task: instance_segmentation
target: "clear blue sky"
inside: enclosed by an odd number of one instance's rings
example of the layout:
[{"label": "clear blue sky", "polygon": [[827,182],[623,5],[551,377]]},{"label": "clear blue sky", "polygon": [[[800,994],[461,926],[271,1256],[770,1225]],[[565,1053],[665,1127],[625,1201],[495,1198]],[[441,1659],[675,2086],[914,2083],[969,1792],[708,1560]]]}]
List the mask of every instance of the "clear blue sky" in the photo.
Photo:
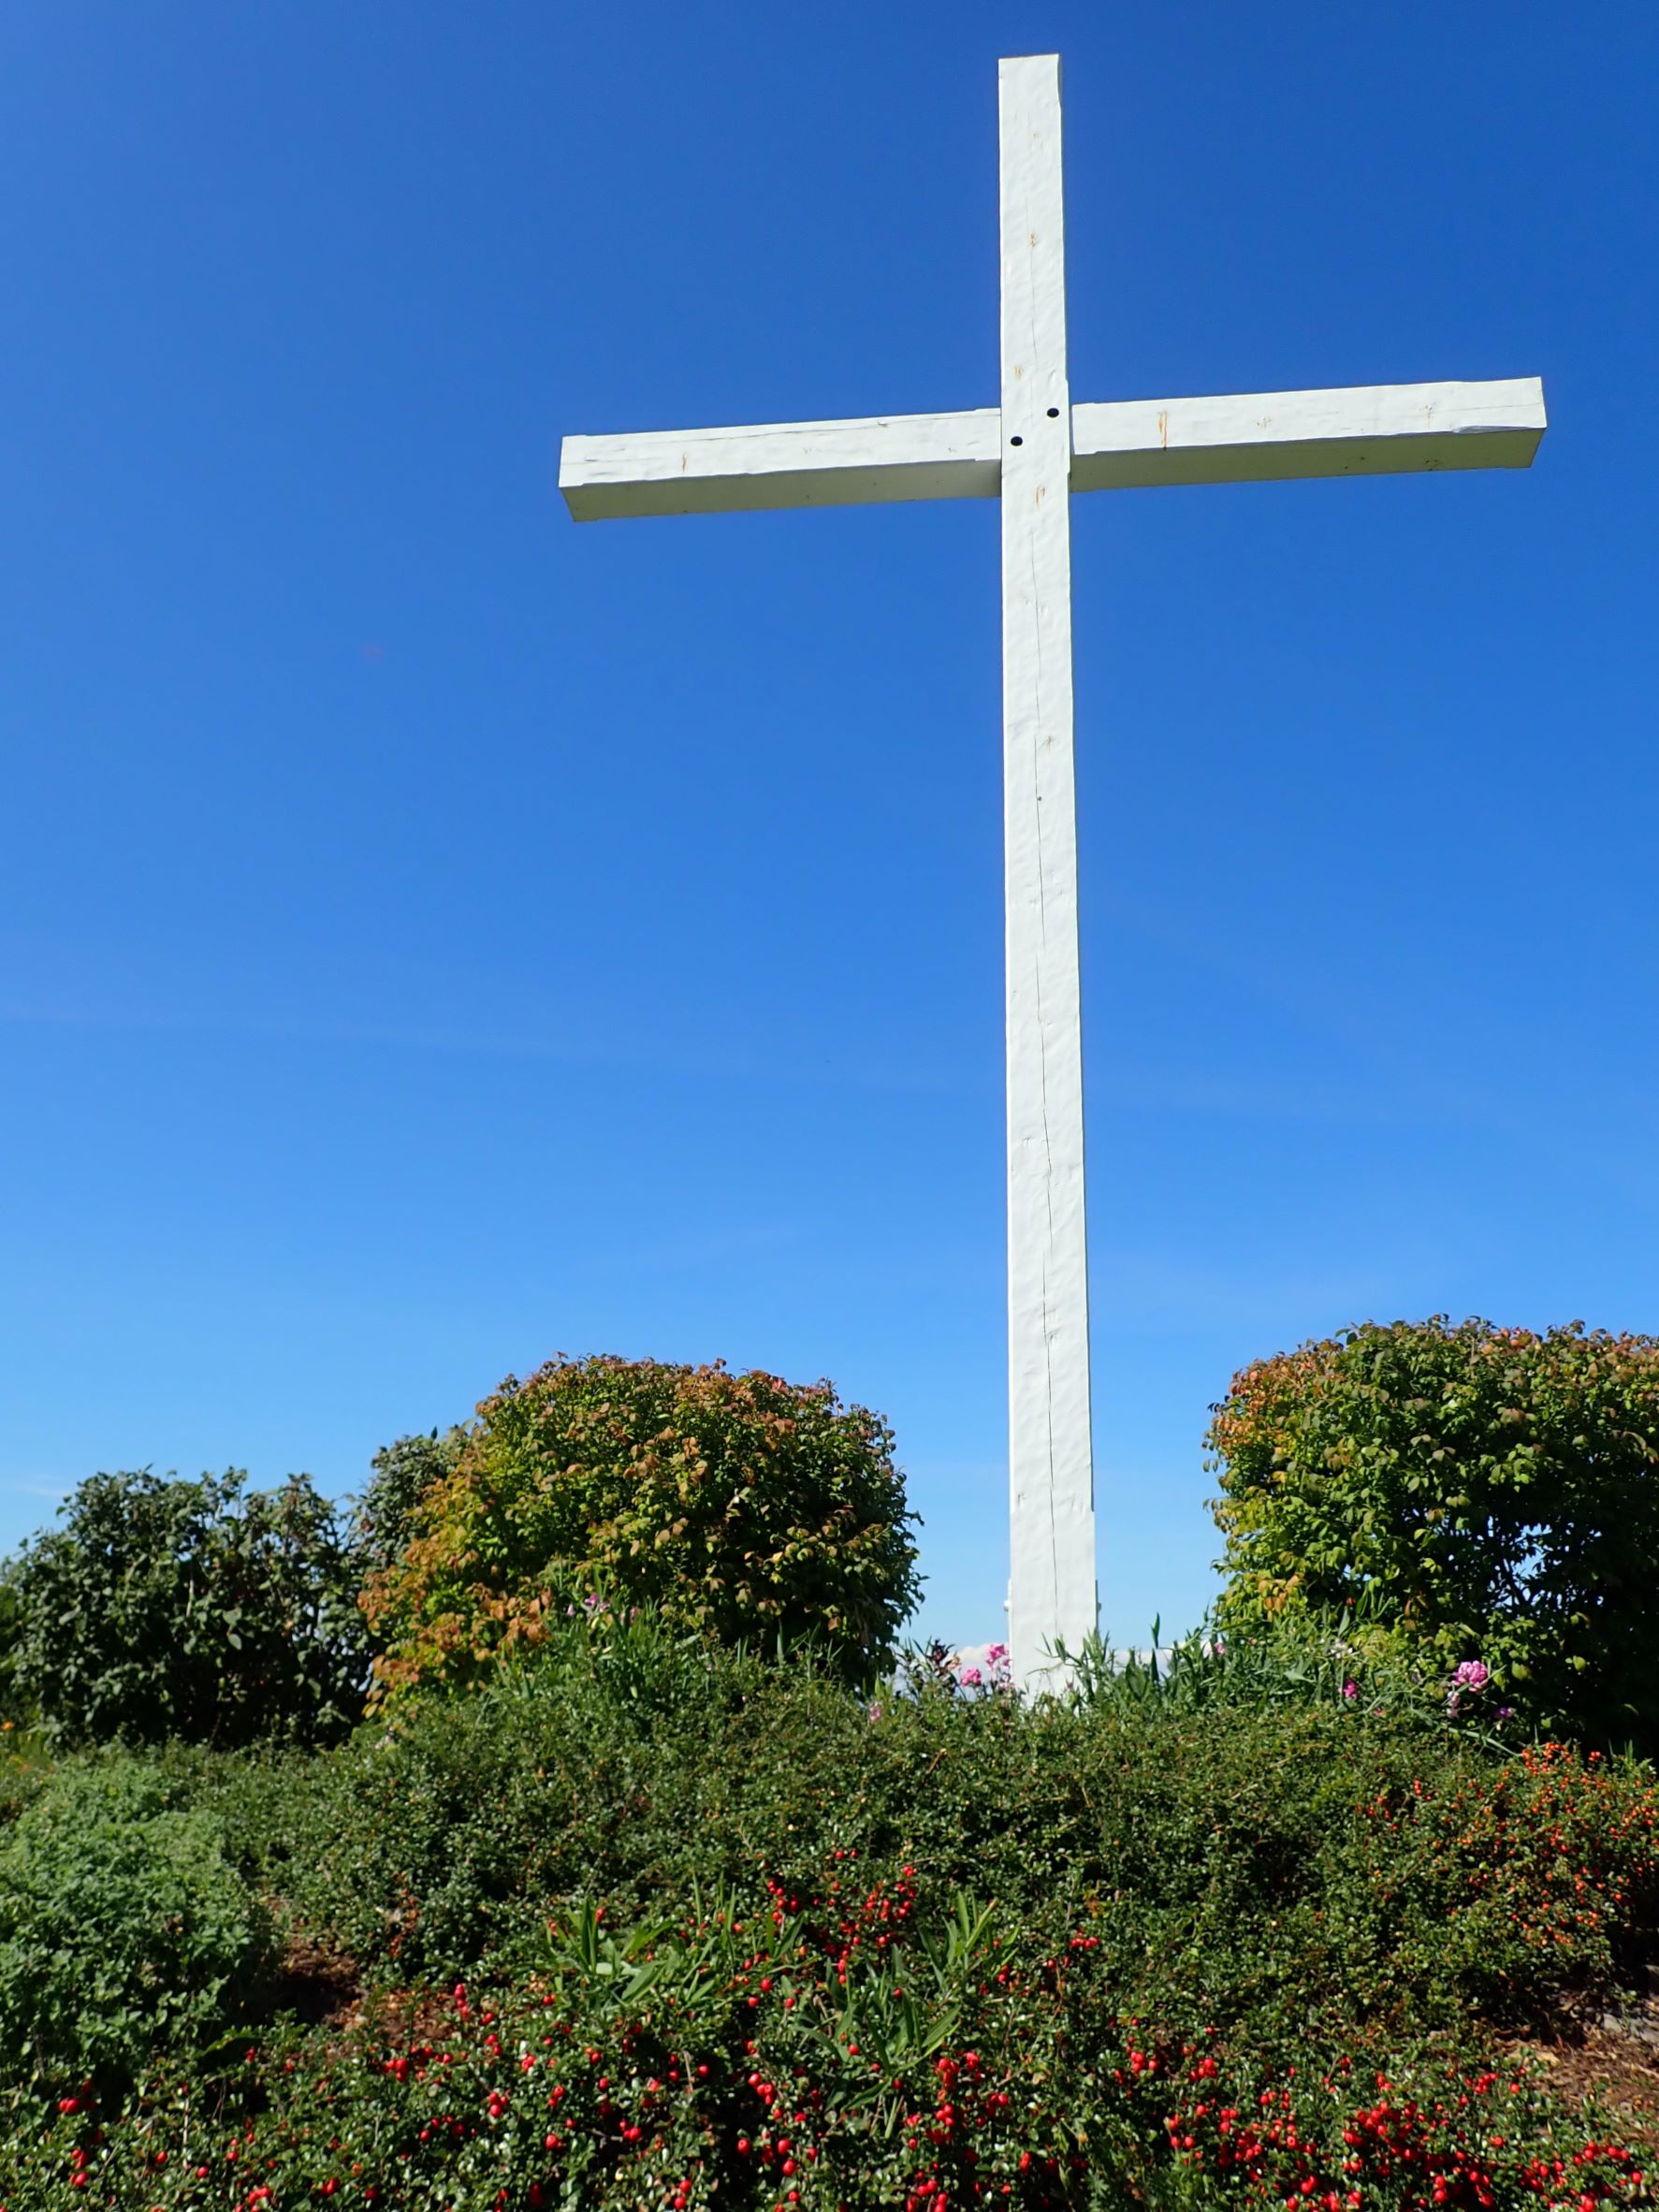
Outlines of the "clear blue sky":
[{"label": "clear blue sky", "polygon": [[1057,47],[1065,57],[1073,396],[1087,399],[1542,372],[1553,423],[1533,473],[1095,496],[1075,509],[1082,877],[1102,1601],[1113,1630],[1192,1622],[1211,1590],[1205,1410],[1245,1360],[1361,1317],[1449,1313],[1659,1330],[1659,751],[1654,741],[1659,12],[1650,2],[1123,4],[557,8],[533,1],[65,1],[0,22],[0,722],[7,835],[0,939],[0,1544],[18,1540],[96,1467],[307,1469],[338,1494],[391,1434],[448,1420],[555,1348],[727,1361],[816,1377],[889,1413],[924,1522],[928,1627],[954,1639],[997,1634],[1005,1576],[997,512],[989,502],[575,528],[554,488],[560,433],[985,405],[996,400],[996,57]]}]

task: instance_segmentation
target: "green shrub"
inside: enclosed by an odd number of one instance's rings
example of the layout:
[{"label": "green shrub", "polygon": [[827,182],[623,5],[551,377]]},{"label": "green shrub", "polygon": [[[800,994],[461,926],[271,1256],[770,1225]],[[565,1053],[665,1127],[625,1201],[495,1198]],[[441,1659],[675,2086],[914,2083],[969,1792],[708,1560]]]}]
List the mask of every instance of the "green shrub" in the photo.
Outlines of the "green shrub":
[{"label": "green shrub", "polygon": [[822,1675],[676,1641],[641,1622],[628,1664],[613,1670],[611,1647],[554,1637],[540,1666],[459,1700],[419,1703],[323,1759],[278,1802],[250,1786],[239,1825],[269,1819],[263,1860],[304,1923],[384,1986],[521,1972],[538,1957],[546,1922],[588,1896],[627,1919],[720,1887],[740,1894],[764,1870],[808,1885],[841,1851],[880,1879],[911,1868],[922,1911],[943,1915],[958,1890],[995,1899],[1035,1941],[1052,1945],[1083,1920],[1096,1929],[1123,2010],[1249,2021],[1257,2033],[1293,2018],[1337,2035],[1357,2019],[1408,2021],[1420,2030],[1547,2018],[1556,2005],[1616,1987],[1652,1928],[1659,1799],[1651,1777],[1557,1752],[1502,1756],[1435,1720],[1341,1700],[1230,1709],[1128,1706],[1025,1711],[999,1698],[855,1698]]},{"label": "green shrub", "polygon": [[25,1549],[14,1570],[22,1619],[13,1661],[20,1688],[37,1705],[42,1727],[55,1743],[154,1742],[174,1737],[231,1747],[271,1734],[303,1743],[342,1735],[359,1712],[368,1666],[353,1564],[328,1507],[301,1475],[270,1492],[243,1494],[245,1477],[159,1477],[147,1472],[96,1475],[82,1483],[64,1509],[65,1526],[37,1536]]},{"label": "green shrub", "polygon": [[[138,2087],[57,2114],[0,2080],[0,2205],[33,2212],[71,2201],[182,2212],[234,2199],[240,2212],[346,2197],[432,2212],[497,2205],[691,2212],[954,2212],[985,2197],[1026,2212],[1303,2204],[1382,2212],[1645,2201],[1613,2126],[1555,2105],[1511,2056],[1513,2034],[1599,2016],[1653,1947],[1659,1790],[1651,1770],[1556,1746],[1503,1753],[1407,1698],[1347,1697],[1319,1637],[1202,1666],[1193,1652],[1155,1690],[1118,1670],[1065,1707],[925,1687],[856,1696],[822,1668],[723,1648],[647,1614],[611,1628],[570,1621],[468,1697],[400,1701],[342,1745],[309,1756],[267,1746],[230,1755],[175,1745],[150,1758],[128,1829],[166,1811],[205,1823],[220,1852],[281,1899],[296,1957],[357,1958],[363,1977],[350,2013],[310,2027],[269,2011],[223,2063],[192,2057],[193,2026],[168,2026]],[[212,1973],[174,1964],[165,1986],[190,1990]]]},{"label": "green shrub", "polygon": [[36,1715],[18,1678],[17,1662],[23,1623],[23,1609],[17,1581],[18,1561],[8,1560],[0,1564],[0,1727],[8,1735],[28,1724]]},{"label": "green shrub", "polygon": [[269,1958],[269,1922],[224,1857],[218,1826],[205,1811],[180,1807],[163,1776],[127,1756],[104,1756],[61,1768],[0,1838],[0,2078],[39,2090],[77,2092],[88,2083],[102,2096],[118,2095],[160,2046],[189,2053],[226,2032],[254,2002]]},{"label": "green shrub", "polygon": [[384,1651],[375,1670],[383,1693],[430,1683],[458,1686],[485,1678],[504,1653],[545,1637],[549,1619],[572,1605],[656,1608],[666,1623],[718,1640],[776,1647],[813,1640],[842,1674],[859,1680],[884,1665],[919,1590],[903,1487],[884,1422],[862,1407],[841,1405],[829,1383],[795,1387],[765,1375],[597,1358],[550,1362],[522,1384],[511,1377],[484,1404],[452,1470],[411,1505],[412,1537],[398,1564],[369,1580],[364,1609]]},{"label": "green shrub", "polygon": [[466,1435],[465,1428],[455,1426],[441,1433],[438,1430],[403,1436],[373,1454],[371,1479],[357,1506],[352,1533],[353,1549],[362,1579],[387,1571],[400,1559],[412,1533],[412,1513],[421,1496],[453,1474]]},{"label": "green shrub", "polygon": [[608,1632],[560,1623],[529,1662],[460,1699],[413,1699],[321,1761],[281,1800],[239,1791],[243,1835],[264,1824],[256,1849],[305,1923],[383,1984],[452,1980],[496,1961],[519,1962],[538,1938],[549,1903],[597,1885],[622,1905],[639,1904],[661,1889],[738,1878],[796,1816],[804,1850],[821,1833],[822,1777],[838,1752],[857,1762],[869,1736],[864,1706],[827,1678],[673,1635],[650,1616]]},{"label": "green shrub", "polygon": [[1374,2045],[1318,2054],[1295,2038],[1264,2051],[1205,2023],[1177,2033],[1117,2009],[1091,1928],[1077,1925],[1047,1954],[995,1910],[961,1897],[940,1916],[922,1914],[904,1878],[870,1883],[843,1863],[809,1893],[766,1892],[757,1911],[725,1898],[616,1927],[587,1911],[557,1934],[538,1980],[497,1992],[462,1988],[367,2036],[278,2041],[207,2095],[180,2069],[156,2076],[124,2115],[80,2107],[0,2151],[0,2189],[13,2212],[42,2212],[68,2198],[155,2212],[382,2203],[410,2212],[503,2206],[603,2212],[957,2212],[981,2204],[1030,2212],[1307,2206],[1314,2212],[1520,2211],[1577,2212],[1648,2203],[1642,2160],[1615,2122],[1563,2109],[1526,2063],[1426,2046],[1377,2066]]},{"label": "green shrub", "polygon": [[[207,2080],[178,2060],[156,2071],[125,2111],[80,2105],[0,2145],[0,2199],[19,2212],[57,2204],[79,2175],[93,2203],[193,2212],[212,2202],[279,2207],[337,2198],[429,2212],[505,2205],[618,2212],[952,2212],[985,2202],[1034,2212],[1312,2205],[1319,2212],[1535,2206],[1560,2212],[1647,2202],[1643,2167],[1612,2121],[1563,2108],[1524,2063],[1457,2015],[1449,2035],[1409,2012],[1347,2006],[1341,1946],[1317,1943],[1324,1910],[1364,1903],[1365,1881],[1295,1874],[1259,1827],[1288,1767],[1261,1774],[1261,1754],[1290,1750],[1282,1714],[1163,1799],[1148,1785],[1188,1744],[1184,1729],[1137,1721],[1145,1761],[1121,1728],[1092,1733],[1076,1716],[1025,1716],[934,1698],[912,1713],[942,1775],[953,1742],[966,1769],[998,1743],[1084,1753],[1084,1806],[1122,1771],[1150,1868],[1116,1863],[1146,1890],[1207,1855],[1186,1921],[1216,1949],[1243,1915],[1257,1952],[1290,1965],[1290,2002],[1194,1980],[1185,1947],[1126,1909],[1129,1885],[1054,1899],[1036,1862],[1015,1898],[939,1885],[942,1836],[916,1861],[823,1838],[749,1829],[757,1855],[739,1879],[664,1882],[648,1901],[615,1910],[597,1886],[549,1914],[511,1980],[387,1998],[358,2030],[261,2036],[234,2073]],[[1652,1847],[1652,1783],[1560,1754],[1518,1768],[1514,1803],[1502,1807],[1504,1766],[1464,1771],[1460,1793],[1400,1768],[1398,1790],[1353,1808],[1375,1879],[1419,1868],[1421,1932],[1490,1868],[1504,1871],[1486,1923],[1547,1905],[1535,1935],[1548,1951],[1598,1897],[1627,1912],[1619,1879]],[[1253,1833],[1269,1847],[1245,1862],[1210,1924],[1191,1910]],[[1352,1719],[1321,1744],[1363,1754],[1384,1746]],[[495,1693],[448,1708],[451,1725],[472,1727]],[[991,1758],[991,1785],[1006,1816],[1008,1768]],[[1067,1770],[1039,1763],[1028,1777],[1041,1790]],[[1235,1801],[1252,1751],[1259,1787]],[[1308,1776],[1295,1828],[1323,1787]],[[1342,1788],[1321,1797],[1327,1822],[1344,1807]],[[1164,1814],[1186,1803],[1168,1850]]]},{"label": "green shrub", "polygon": [[1422,1324],[1367,1325],[1244,1369],[1215,1413],[1209,1441],[1221,1471],[1215,1511],[1227,1538],[1221,1622],[1238,1630],[1290,1615],[1360,1608],[1458,1700],[1513,1706],[1527,1723],[1589,1741],[1659,1749],[1659,1677],[1649,1653],[1651,1594],[1659,1577],[1659,1340],[1563,1328],[1541,1334],[1438,1317]]}]

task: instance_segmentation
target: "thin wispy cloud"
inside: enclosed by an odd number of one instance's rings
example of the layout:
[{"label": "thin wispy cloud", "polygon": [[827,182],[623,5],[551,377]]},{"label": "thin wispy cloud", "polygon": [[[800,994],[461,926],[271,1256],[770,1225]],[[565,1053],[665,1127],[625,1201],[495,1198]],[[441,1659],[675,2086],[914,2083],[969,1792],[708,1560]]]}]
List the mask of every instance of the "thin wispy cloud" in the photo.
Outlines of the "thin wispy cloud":
[{"label": "thin wispy cloud", "polygon": [[[866,1094],[970,1098],[998,1089],[1002,1071],[993,1056],[978,1070],[948,1058],[867,1064],[781,1048],[760,1054],[740,1039],[695,1053],[668,1039],[552,1036],[355,1018],[228,1015],[179,1009],[22,1001],[0,999],[0,1023],[83,1032],[230,1039],[311,1047],[494,1059],[710,1084],[740,1084]],[[1449,1124],[1491,1126],[1498,1112],[1493,1098],[1444,1082],[1279,1083],[1258,1078],[1169,1069],[1142,1060],[1111,1062],[1091,1073],[1090,1102],[1121,1111],[1352,1128],[1400,1128]]]},{"label": "thin wispy cloud", "polygon": [[1125,1111],[1360,1128],[1444,1128],[1450,1124],[1485,1127],[1492,1119],[1491,1101],[1466,1089],[1445,1085],[1334,1084],[1327,1080],[1292,1084],[1215,1074],[1186,1074],[1142,1066],[1098,1075],[1089,1091],[1093,1102]]},{"label": "thin wispy cloud", "polygon": [[1091,1271],[1092,1304],[1097,1320],[1153,1322],[1187,1328],[1280,1329],[1288,1319],[1299,1330],[1342,1326],[1392,1307],[1422,1270],[1388,1263],[1292,1273],[1207,1265],[1150,1252],[1128,1252],[1108,1248],[1101,1252]]},{"label": "thin wispy cloud", "polygon": [[677,1042],[647,1037],[625,1043],[598,1036],[556,1038],[452,1026],[390,1023],[347,1018],[226,1016],[182,1010],[28,1002],[0,1000],[0,1023],[94,1032],[185,1036],[504,1059],[724,1084],[737,1083],[880,1093],[953,1095],[997,1085],[1001,1072],[993,1065],[978,1075],[947,1061],[845,1060],[781,1047],[760,1053],[737,1039],[712,1051],[690,1052]]}]

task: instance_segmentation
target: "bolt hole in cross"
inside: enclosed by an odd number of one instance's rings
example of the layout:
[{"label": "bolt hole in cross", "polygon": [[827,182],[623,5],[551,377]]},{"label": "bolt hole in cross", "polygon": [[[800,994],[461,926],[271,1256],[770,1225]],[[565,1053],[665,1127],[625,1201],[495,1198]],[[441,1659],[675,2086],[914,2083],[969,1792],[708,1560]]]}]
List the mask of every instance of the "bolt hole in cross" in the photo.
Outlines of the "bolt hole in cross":
[{"label": "bolt hole in cross", "polygon": [[1074,1651],[1097,1624],[1076,887],[1069,494],[1135,488],[1530,465],[1547,423],[1538,378],[1072,404],[1068,389],[1058,56],[1007,58],[999,65],[1001,405],[950,413],[564,439],[559,484],[575,520],[1000,495],[1002,548],[1011,1559],[1009,1637],[1013,1678],[1026,1690],[1051,1680],[1056,1645]]}]

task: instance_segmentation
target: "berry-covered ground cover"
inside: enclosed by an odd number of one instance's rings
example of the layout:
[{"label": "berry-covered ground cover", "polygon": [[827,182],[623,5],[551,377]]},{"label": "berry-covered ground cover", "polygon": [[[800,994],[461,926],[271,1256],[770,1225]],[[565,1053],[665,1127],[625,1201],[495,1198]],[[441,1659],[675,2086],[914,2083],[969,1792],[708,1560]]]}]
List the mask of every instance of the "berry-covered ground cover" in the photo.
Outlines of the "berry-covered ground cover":
[{"label": "berry-covered ground cover", "polygon": [[949,2212],[973,2206],[1589,2207],[1647,2201],[1647,2141],[1634,2119],[1552,2092],[1533,2047],[1571,2039],[1646,1972],[1659,1885],[1659,1789],[1647,1767],[1549,1745],[1505,1747],[1448,1719],[1288,1674],[1196,1703],[1113,1688],[1035,1710],[933,1681],[869,1699],[802,1666],[710,1653],[644,1622],[604,1637],[578,1628],[496,1687],[383,1715],[333,1751],[13,1758],[0,1839],[0,2206],[68,2208],[522,2207]]}]

